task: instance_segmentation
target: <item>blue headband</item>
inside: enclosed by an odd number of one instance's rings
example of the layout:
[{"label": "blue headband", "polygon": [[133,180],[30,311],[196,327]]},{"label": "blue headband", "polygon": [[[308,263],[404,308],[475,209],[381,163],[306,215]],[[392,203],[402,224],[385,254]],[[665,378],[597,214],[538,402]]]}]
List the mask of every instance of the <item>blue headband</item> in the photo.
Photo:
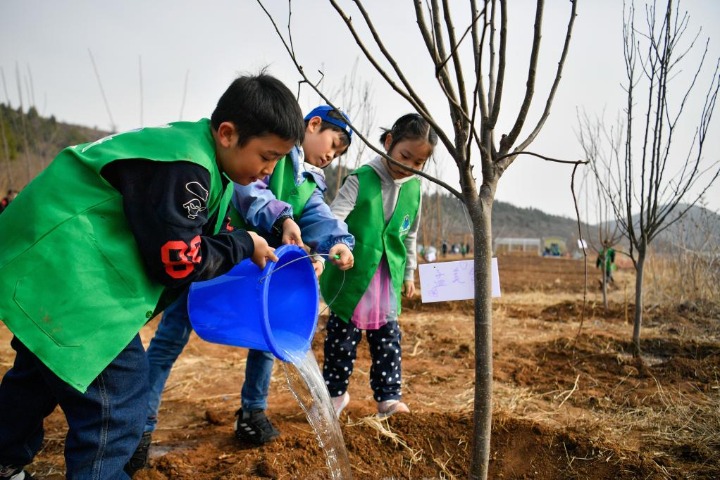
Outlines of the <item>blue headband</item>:
[{"label": "blue headband", "polygon": [[[305,116],[304,120],[307,121],[314,117],[319,117],[324,121],[338,127],[347,133],[349,143],[352,139],[352,130],[347,123],[342,120],[330,116],[329,113],[336,109],[327,105],[319,106],[315,108]],[[350,121],[347,115],[343,112],[339,110],[335,110],[340,113],[342,117],[348,121]]]}]

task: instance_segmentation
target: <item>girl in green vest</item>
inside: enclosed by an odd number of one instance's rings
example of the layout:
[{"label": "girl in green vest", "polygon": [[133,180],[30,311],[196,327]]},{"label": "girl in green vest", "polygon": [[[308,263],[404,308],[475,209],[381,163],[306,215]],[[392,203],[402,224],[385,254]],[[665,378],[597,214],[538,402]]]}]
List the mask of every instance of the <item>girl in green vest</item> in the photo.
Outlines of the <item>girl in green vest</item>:
[{"label": "girl in green vest", "polygon": [[423,118],[416,114],[408,114],[399,118],[391,128],[383,132],[380,138],[388,156],[401,165],[379,156],[349,175],[331,205],[332,212],[337,218],[346,222],[356,241],[354,251],[355,267],[344,273],[330,263],[320,279],[321,293],[332,310],[326,328],[323,373],[337,416],[349,402],[348,386],[355,362],[357,346],[365,330],[371,356],[370,381],[379,414],[383,416],[410,411],[401,398],[401,334],[398,324],[401,294],[410,298],[415,294],[414,273],[416,266],[416,239],[420,219],[421,193],[420,179],[404,166],[421,171],[437,143],[437,134]]},{"label": "girl in green vest", "polygon": [[147,321],[191,281],[210,279],[227,272],[248,256],[260,267],[276,256],[263,238],[245,231],[221,232],[234,181],[245,185],[270,173],[278,161],[305,135],[302,113],[291,91],[276,78],[262,74],[235,79],[220,99],[210,119],[175,123],[113,135],[94,142],[66,148],[29,184],[0,216],[0,319],[14,334],[11,345],[16,352],[14,363],[0,382],[0,480],[24,480],[32,477],[22,468],[30,463],[43,442],[43,419],[60,405],[70,427],[65,442],[66,478],[114,480],[130,478],[124,468],[142,436],[148,380],[148,361],[138,332]]}]

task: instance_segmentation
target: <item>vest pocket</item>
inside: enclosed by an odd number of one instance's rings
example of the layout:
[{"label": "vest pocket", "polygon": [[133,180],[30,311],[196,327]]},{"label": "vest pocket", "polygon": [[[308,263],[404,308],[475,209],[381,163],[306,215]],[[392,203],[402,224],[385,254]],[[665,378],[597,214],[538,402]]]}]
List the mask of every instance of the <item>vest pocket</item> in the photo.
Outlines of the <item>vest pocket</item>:
[{"label": "vest pocket", "polygon": [[26,274],[19,276],[12,299],[34,325],[60,347],[78,347],[91,340],[96,333],[108,325],[117,321],[117,312],[127,308],[127,300],[133,297],[132,290],[106,255],[102,252],[92,235],[87,232],[71,232],[61,226],[42,239],[26,254],[24,259],[18,258],[16,265]]}]

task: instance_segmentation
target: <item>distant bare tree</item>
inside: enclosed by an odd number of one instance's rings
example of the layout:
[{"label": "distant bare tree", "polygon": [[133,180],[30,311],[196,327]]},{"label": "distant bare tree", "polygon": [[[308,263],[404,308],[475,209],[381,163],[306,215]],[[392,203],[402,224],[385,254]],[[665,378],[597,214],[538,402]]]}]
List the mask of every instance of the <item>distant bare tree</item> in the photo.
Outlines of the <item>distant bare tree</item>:
[{"label": "distant bare tree", "polygon": [[717,215],[706,208],[701,199],[699,206],[690,214],[686,214],[678,223],[676,230],[678,234],[670,236],[668,241],[676,274],[671,278],[678,279],[674,283],[674,287],[671,291],[674,299],[683,302],[692,302],[693,306],[699,310],[706,309],[712,302],[720,297],[720,227],[717,220]]},{"label": "distant bare tree", "polygon": [[[585,216],[588,220],[591,216],[589,209],[593,209],[593,219],[597,222],[595,232],[589,232],[586,239],[591,249],[598,255],[606,248],[613,248],[617,250],[616,246],[624,236],[615,217],[610,198],[603,190],[603,186],[611,183],[613,173],[607,170],[600,170],[596,167],[602,158],[618,158],[618,154],[622,149],[622,143],[618,135],[613,135],[612,129],[609,133],[604,130],[605,123],[596,118],[592,120],[588,117],[587,112],[578,113],[578,122],[580,126],[577,136],[584,150],[584,157],[589,161],[593,168],[585,174],[582,188],[585,198],[584,204],[586,208]],[[604,264],[601,269],[601,286],[604,310],[608,311],[608,279],[607,269]],[[603,263],[609,260],[604,258]]]},{"label": "distant bare tree", "polygon": [[10,162],[10,155],[8,141],[5,130],[5,121],[3,113],[3,109],[4,105],[0,105],[0,139],[2,140],[4,157],[7,170],[7,183],[11,188],[14,184],[11,165]]},{"label": "distant bare tree", "polygon": [[[452,131],[446,131],[436,119],[425,101],[428,97],[418,93],[420,69],[413,69],[412,77],[402,69],[396,59],[402,55],[414,59],[421,53],[419,48],[391,53],[376,28],[366,3],[361,0],[328,0],[344,23],[365,57],[388,85],[432,125],[455,164],[459,174],[460,190],[423,172],[411,171],[442,186],[460,199],[468,211],[474,235],[475,307],[475,372],[474,431],[469,478],[486,479],[488,474],[492,412],[492,325],[491,268],[492,246],[491,221],[492,206],[500,177],[522,152],[548,160],[563,162],[525,151],[539,134],[549,115],[569,47],[576,11],[576,0],[569,1],[569,13],[563,46],[549,90],[540,104],[541,114],[525,135],[530,110],[534,100],[543,25],[544,0],[537,0],[529,62],[525,68],[525,90],[518,110],[509,114],[509,131],[502,132],[499,126],[500,114],[508,111],[503,105],[505,81],[513,76],[522,76],[521,70],[509,68],[508,41],[509,8],[507,0],[463,1],[464,14],[451,11],[451,6],[460,4],[446,0],[415,0],[411,25],[401,24],[403,18],[397,18],[395,28],[406,34],[416,25],[432,65],[439,96],[445,100]],[[262,0],[257,0],[270,19],[299,72],[307,83],[327,99],[308,78],[293,45],[291,24],[288,19],[288,35],[284,36]],[[378,154],[395,163],[363,135],[358,135]],[[380,15],[386,15],[386,3],[376,3]],[[342,5],[354,5],[352,17]],[[289,0],[289,18],[293,14]]]},{"label": "distant bare tree", "polygon": [[[624,42],[626,107],[620,129],[612,130],[600,127],[598,120],[581,119],[582,129],[590,133],[581,140],[586,151],[592,150],[592,137],[602,130],[611,147],[609,155],[597,157],[591,164],[602,193],[611,203],[617,223],[630,244],[629,255],[636,269],[634,326],[632,341],[635,356],[639,356],[643,306],[643,278],[645,261],[652,241],[663,231],[681,218],[704,194],[720,174],[717,161],[704,161],[703,152],[720,85],[718,74],[719,60],[716,64],[692,138],[676,138],[677,129],[696,86],[707,54],[707,40],[697,67],[692,69],[689,81],[684,87],[680,82],[681,68],[695,47],[699,32],[686,45],[682,45],[689,23],[688,12],[680,12],[680,0],[667,0],[664,10],[658,11],[655,2],[645,5],[646,22],[642,31],[635,27],[635,4],[625,5]],[[672,160],[682,158],[681,164],[674,172]],[[688,142],[689,147],[678,146],[677,142]],[[637,106],[641,114],[636,117]]]},{"label": "distant bare tree", "polygon": [[[25,160],[26,172],[26,183],[30,182],[32,178],[32,171],[33,169],[31,163],[30,149],[28,137],[28,131],[26,117],[25,115],[20,115],[20,120]],[[22,85],[19,66],[16,63],[16,81],[18,90],[19,108],[20,113],[24,112],[23,102]],[[28,105],[28,112],[29,110],[32,105]]]},{"label": "distant bare tree", "polygon": [[[352,69],[348,75],[344,76],[337,90],[329,94],[327,98],[337,98],[338,105],[348,116],[354,125],[359,129],[362,136],[368,137],[371,131],[376,127],[375,118],[376,109],[373,97],[373,90],[370,83],[362,80],[358,74],[358,62],[356,61]],[[337,169],[336,184],[333,189],[333,196],[337,193],[347,172],[359,167],[365,156],[367,145],[364,141],[353,141],[348,150],[335,164]]]}]

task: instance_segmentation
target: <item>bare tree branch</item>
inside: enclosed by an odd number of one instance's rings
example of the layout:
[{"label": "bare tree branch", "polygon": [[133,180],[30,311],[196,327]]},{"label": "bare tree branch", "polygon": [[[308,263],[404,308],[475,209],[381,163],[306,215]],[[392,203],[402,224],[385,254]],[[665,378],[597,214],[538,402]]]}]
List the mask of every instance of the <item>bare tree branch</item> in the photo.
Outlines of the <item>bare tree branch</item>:
[{"label": "bare tree branch", "polygon": [[547,97],[544,110],[538,122],[533,130],[526,139],[519,144],[516,150],[522,150],[531,144],[537,136],[544,125],[550,113],[551,107],[561,79],[563,70],[569,50],[570,42],[576,16],[576,10],[577,0],[571,0],[572,8],[568,22],[565,40],[553,83],[553,84]]},{"label": "bare tree branch", "polygon": [[[367,13],[364,9],[360,0],[353,0],[358,7],[366,24],[370,31],[373,38],[383,54],[392,66],[406,90],[401,89],[389,76],[369,51],[363,42],[355,28],[350,17],[345,13],[335,0],[330,0],[331,4],[343,20],[362,52],[375,68],[377,72],[381,75],[388,85],[405,99],[415,108],[417,112],[430,122],[434,129],[438,132],[438,136],[446,147],[452,153],[455,148],[451,140],[444,135],[427,110],[424,104],[419,97],[410,86],[407,80],[402,73],[397,64],[387,51],[381,41]],[[263,0],[256,0],[260,2]]]},{"label": "bare tree branch", "polygon": [[510,153],[497,157],[496,161],[499,161],[509,157],[515,157],[519,155],[529,155],[537,157],[550,162],[574,165],[580,165],[589,164],[588,160],[580,160],[574,161],[557,159],[549,157],[536,153],[528,151],[522,151],[518,152],[514,152]]},{"label": "bare tree branch", "polygon": [[522,128],[527,117],[534,93],[535,84],[538,59],[539,57],[542,26],[542,18],[544,7],[544,0],[538,0],[537,4],[531,53],[526,83],[525,94],[519,111],[514,124],[509,133],[501,139],[499,151],[501,154],[507,152],[515,142]]}]

